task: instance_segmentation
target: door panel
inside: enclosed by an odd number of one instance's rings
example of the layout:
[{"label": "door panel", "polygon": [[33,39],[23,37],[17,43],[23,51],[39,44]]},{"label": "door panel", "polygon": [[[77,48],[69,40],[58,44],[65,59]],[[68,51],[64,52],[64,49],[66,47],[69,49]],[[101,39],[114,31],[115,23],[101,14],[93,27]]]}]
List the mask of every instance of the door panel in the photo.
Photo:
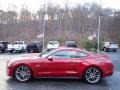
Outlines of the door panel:
[{"label": "door panel", "polygon": [[[58,51],[52,54],[52,55],[48,55],[47,57],[42,60],[38,60],[36,67],[37,65],[37,71],[39,76],[75,76],[79,74],[83,66],[82,63],[83,65],[84,57],[88,56],[86,55],[88,54],[79,52],[67,50],[62,50],[64,51]],[[51,56],[52,56],[52,61],[48,60],[48,57]]]},{"label": "door panel", "polygon": [[39,67],[37,67],[38,71],[38,75],[41,76],[74,76],[77,72],[75,70],[77,66],[75,65],[75,61],[73,59],[63,58],[54,58],[52,59],[54,60],[50,61],[47,59],[43,60],[45,61],[39,62],[38,66],[39,64]]},{"label": "door panel", "polygon": [[53,66],[54,68],[52,72],[53,72],[53,75],[58,76],[62,76],[60,75],[65,76],[66,76],[75,74],[74,67],[75,69],[75,64],[73,62],[71,58],[54,58],[53,61],[54,61]]}]

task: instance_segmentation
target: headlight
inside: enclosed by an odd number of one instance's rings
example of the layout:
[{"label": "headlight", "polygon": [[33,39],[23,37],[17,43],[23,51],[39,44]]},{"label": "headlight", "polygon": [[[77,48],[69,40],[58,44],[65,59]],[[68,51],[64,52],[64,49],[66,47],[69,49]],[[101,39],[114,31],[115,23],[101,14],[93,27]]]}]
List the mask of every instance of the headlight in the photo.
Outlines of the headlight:
[{"label": "headlight", "polygon": [[10,59],[8,62],[7,60],[7,67],[13,66],[12,65],[12,63]]}]

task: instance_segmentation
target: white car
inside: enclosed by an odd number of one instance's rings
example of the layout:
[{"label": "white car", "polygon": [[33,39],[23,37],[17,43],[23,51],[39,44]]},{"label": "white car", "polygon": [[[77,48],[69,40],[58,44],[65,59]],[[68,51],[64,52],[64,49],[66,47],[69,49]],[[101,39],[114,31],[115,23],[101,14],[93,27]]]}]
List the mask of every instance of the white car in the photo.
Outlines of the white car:
[{"label": "white car", "polygon": [[49,41],[47,45],[47,51],[51,51],[50,50],[58,48],[60,45],[61,44],[57,41]]},{"label": "white car", "polygon": [[24,41],[15,41],[14,44],[8,44],[7,51],[12,53],[13,52],[22,52],[26,50],[27,46]]},{"label": "white car", "polygon": [[116,52],[117,51],[119,47],[117,43],[113,42],[104,42],[103,49],[106,53],[108,51],[112,51]]}]

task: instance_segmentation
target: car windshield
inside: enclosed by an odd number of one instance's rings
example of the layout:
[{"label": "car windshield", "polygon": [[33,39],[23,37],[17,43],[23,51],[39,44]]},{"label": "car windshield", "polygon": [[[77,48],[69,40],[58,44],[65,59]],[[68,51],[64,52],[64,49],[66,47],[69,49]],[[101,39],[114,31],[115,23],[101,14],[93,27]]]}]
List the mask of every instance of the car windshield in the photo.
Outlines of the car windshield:
[{"label": "car windshield", "polygon": [[44,50],[39,56],[44,58],[45,57],[50,53],[53,51],[50,51]]},{"label": "car windshield", "polygon": [[58,44],[58,41],[50,41],[49,44]]},{"label": "car windshield", "polygon": [[64,43],[68,44],[71,43],[75,43],[75,41],[67,41]]},{"label": "car windshield", "polygon": [[117,44],[115,42],[111,42],[108,44]]},{"label": "car windshield", "polygon": [[23,42],[16,42],[13,44],[23,44]]}]

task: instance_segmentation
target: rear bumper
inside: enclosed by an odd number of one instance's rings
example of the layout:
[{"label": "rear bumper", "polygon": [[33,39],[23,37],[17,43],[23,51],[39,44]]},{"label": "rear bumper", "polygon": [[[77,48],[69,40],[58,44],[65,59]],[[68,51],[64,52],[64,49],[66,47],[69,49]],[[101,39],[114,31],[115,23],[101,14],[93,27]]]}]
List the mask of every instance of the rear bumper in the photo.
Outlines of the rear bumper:
[{"label": "rear bumper", "polygon": [[106,48],[109,50],[118,50],[118,48]]},{"label": "rear bumper", "polygon": [[109,71],[104,72],[103,77],[110,76],[113,74],[113,70],[109,70]]},{"label": "rear bumper", "polygon": [[103,75],[103,77],[110,76],[113,74],[114,70],[114,68],[112,64],[106,64],[108,65],[104,66]]}]

